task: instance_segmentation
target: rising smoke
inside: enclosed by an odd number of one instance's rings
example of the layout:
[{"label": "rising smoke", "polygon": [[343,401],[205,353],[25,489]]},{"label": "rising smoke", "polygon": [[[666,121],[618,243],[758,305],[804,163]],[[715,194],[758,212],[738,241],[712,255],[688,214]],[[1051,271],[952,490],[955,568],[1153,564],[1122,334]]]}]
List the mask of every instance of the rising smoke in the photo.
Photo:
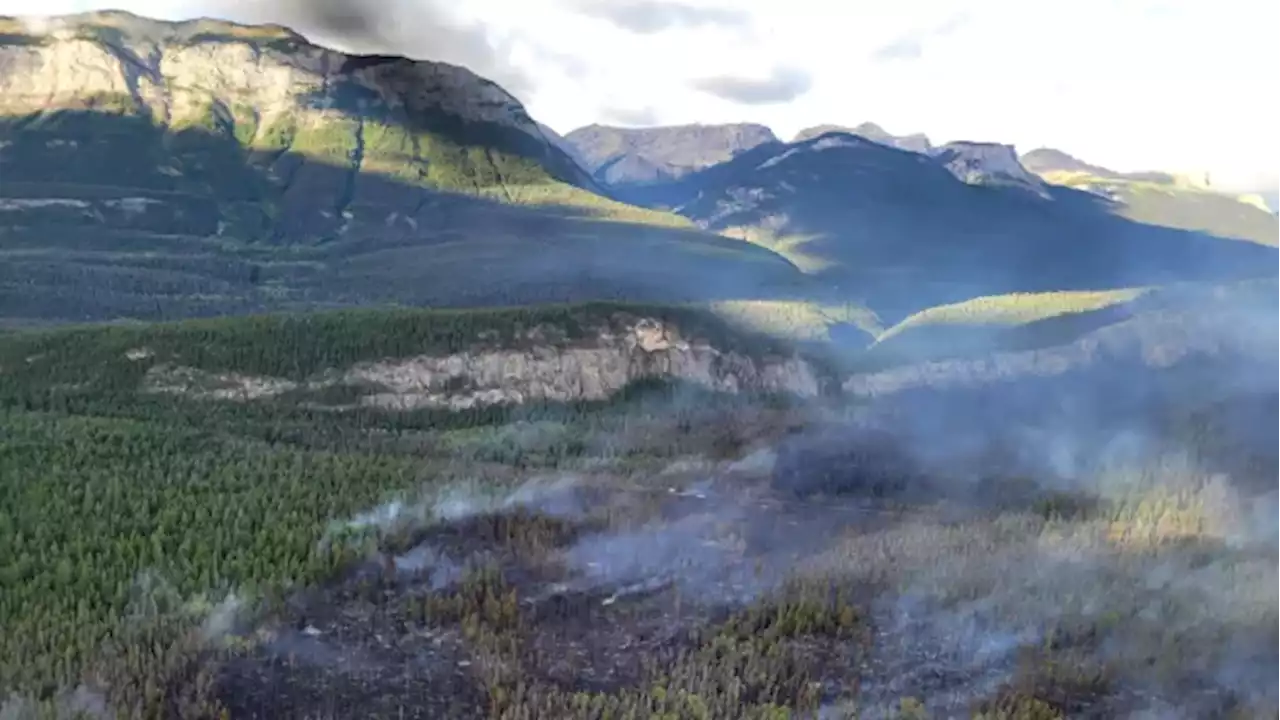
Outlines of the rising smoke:
[{"label": "rising smoke", "polygon": [[[592,525],[552,554],[566,577],[552,586],[530,586],[527,601],[576,592],[605,609],[661,592],[677,592],[686,605],[738,608],[761,601],[793,580],[819,580],[855,590],[867,604],[873,637],[861,676],[861,717],[886,717],[902,697],[919,697],[935,717],[958,717],[977,700],[1007,688],[1035,688],[1045,667],[1067,668],[1074,693],[1095,695],[1077,711],[1083,715],[1174,718],[1212,717],[1231,708],[1272,708],[1277,699],[1277,525],[1274,448],[1251,443],[1236,452],[1263,452],[1261,464],[1231,466],[1206,447],[1241,436],[1234,425],[1192,424],[1192,434],[1174,431],[1177,412],[1169,400],[1239,412],[1273,395],[1251,366],[1267,360],[1221,355],[1211,367],[1175,370],[1113,364],[1052,378],[1019,378],[978,388],[912,391],[849,408],[803,407],[813,427],[723,462],[685,459],[637,478],[564,473],[518,481],[503,491],[475,482],[398,499],[334,526],[393,534],[428,526],[460,524],[481,516],[522,512]],[[395,569],[433,591],[456,585],[476,558],[452,554],[429,538],[395,555]],[[273,647],[320,664],[377,671],[378,661],[364,649],[343,652],[335,632],[316,630],[277,634]],[[539,432],[504,434],[503,443],[542,443]],[[796,480],[815,483],[812,493],[787,492]],[[628,512],[639,505],[658,509],[645,515]],[[873,454],[858,450],[869,436]],[[627,522],[596,522],[625,514]]]}]

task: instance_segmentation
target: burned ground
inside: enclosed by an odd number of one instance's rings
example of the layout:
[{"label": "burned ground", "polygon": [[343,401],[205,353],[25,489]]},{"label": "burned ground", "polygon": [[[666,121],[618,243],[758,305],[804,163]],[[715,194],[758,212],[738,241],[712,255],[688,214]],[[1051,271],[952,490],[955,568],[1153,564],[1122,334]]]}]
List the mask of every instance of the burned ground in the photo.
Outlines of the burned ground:
[{"label": "burned ground", "polygon": [[[805,507],[781,508],[749,487],[706,484],[684,492],[641,489],[654,497],[635,503],[646,516],[614,517],[611,525],[598,520],[608,512],[568,519],[520,507],[441,523],[414,536],[415,545],[398,555],[387,552],[327,588],[294,599],[273,618],[241,637],[251,647],[225,664],[220,681],[221,694],[233,717],[342,717],[356,707],[364,717],[520,717],[531,708],[562,712],[591,707],[652,708],[671,702],[678,713],[699,703],[723,704],[765,713],[773,705],[816,708],[822,700],[853,694],[865,620],[853,597],[838,587],[786,586],[782,567],[810,546],[777,547],[782,524],[803,522]],[[843,517],[853,527],[865,513],[851,512]],[[669,700],[656,699],[654,687],[666,687]]]}]

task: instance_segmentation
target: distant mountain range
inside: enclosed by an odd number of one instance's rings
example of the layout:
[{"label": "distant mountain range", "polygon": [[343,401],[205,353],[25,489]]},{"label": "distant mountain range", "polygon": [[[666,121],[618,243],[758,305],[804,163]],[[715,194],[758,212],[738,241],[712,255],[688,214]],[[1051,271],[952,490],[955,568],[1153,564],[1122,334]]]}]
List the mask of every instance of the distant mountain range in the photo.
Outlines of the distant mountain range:
[{"label": "distant mountain range", "polygon": [[807,128],[797,133],[792,142],[802,142],[830,132],[842,132],[861,136],[879,143],[906,150],[923,153],[928,153],[934,148],[931,142],[925,134],[916,133],[903,136],[897,136],[890,133],[875,123],[866,122],[853,128],[829,124],[819,125]]},{"label": "distant mountain range", "polygon": [[1059,150],[1048,148],[1039,148],[1023,154],[1020,158],[1021,163],[1030,171],[1042,175],[1055,172],[1082,173],[1105,179],[1122,179],[1162,183],[1173,183],[1177,181],[1173,174],[1157,172],[1122,173],[1087,163]]},{"label": "distant mountain range", "polygon": [[691,125],[635,129],[590,125],[570,132],[563,138],[595,180],[615,186],[645,184],[676,179],[690,173],[731,159],[741,153],[762,144],[779,142],[769,127],[751,124],[726,125]]},{"label": "distant mountain range", "polygon": [[635,129],[593,125],[560,135],[536,121],[512,95],[462,67],[395,57],[347,55],[317,46],[288,29],[204,20],[167,24],[116,11],[54,18],[39,33],[16,19],[0,19],[0,316],[37,321],[164,317],[383,303],[461,306],[600,299],[862,303],[890,322],[939,303],[999,292],[1112,287],[1275,274],[1275,216],[1253,204],[1156,173],[1119,174],[1044,148],[1019,157],[1010,145],[982,142],[934,144],[921,134],[896,136],[869,122],[851,129],[815,125],[785,143],[762,124],[696,125]]}]

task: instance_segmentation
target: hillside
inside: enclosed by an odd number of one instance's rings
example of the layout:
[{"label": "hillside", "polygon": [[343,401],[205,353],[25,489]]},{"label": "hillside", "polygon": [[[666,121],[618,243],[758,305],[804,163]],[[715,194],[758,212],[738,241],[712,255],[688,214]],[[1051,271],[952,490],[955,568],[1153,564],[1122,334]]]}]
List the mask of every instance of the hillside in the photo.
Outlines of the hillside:
[{"label": "hillside", "polygon": [[682,218],[618,203],[599,195],[593,181],[504,90],[458,66],[388,57],[351,57],[309,44],[287,30],[207,21],[163,23],[114,12],[61,18],[35,35],[15,20],[0,20],[0,254],[0,315],[9,321],[156,318],[377,303],[485,305],[592,299],[678,300],[771,297],[799,282],[798,273],[778,256],[696,231]]},{"label": "hillside", "polygon": [[611,186],[641,185],[678,178],[684,175],[730,159],[743,152],[759,145],[778,141],[773,132],[764,126],[749,124],[730,125],[688,125],[637,129],[592,125],[574,130],[564,137],[596,180]]},{"label": "hillside", "polygon": [[1050,183],[1095,194],[1114,203],[1115,213],[1139,222],[1202,232],[1274,246],[1280,241],[1280,234],[1274,213],[1265,203],[1197,186],[1171,174],[1158,172],[1123,173],[1087,163],[1058,150],[1043,148],[1024,154],[1021,159],[1024,166]]},{"label": "hillside", "polygon": [[[1268,320],[1277,313],[1272,301],[1279,289],[1274,278],[1222,284],[1181,283],[1165,286],[1096,291],[1064,291],[986,296],[922,310],[881,332],[856,362],[860,370],[954,358],[991,359],[993,354],[1062,347],[1075,342],[1089,346],[1088,337],[1128,338],[1127,350],[1113,354],[1153,359],[1164,353],[1179,357],[1226,345],[1235,356],[1268,358],[1271,353]],[[1153,318],[1160,318],[1166,330],[1150,330],[1158,324]],[[1163,345],[1164,352],[1151,349]],[[1215,336],[1226,340],[1212,341]]]},{"label": "hillside", "polygon": [[925,308],[985,295],[1068,290],[1096,290],[1164,284],[1170,282],[1274,275],[1275,250],[1195,233],[1135,222],[1115,215],[1108,203],[1093,195],[1037,182],[1028,188],[993,171],[997,184],[974,185],[962,182],[964,154],[952,169],[931,157],[891,148],[849,134],[833,133],[809,141],[782,146],[763,146],[662,188],[664,203],[704,227],[776,250],[820,282],[864,303],[890,324]]},{"label": "hillside", "polygon": [[1020,155],[1020,161],[1027,170],[1042,176],[1051,173],[1083,173],[1100,178],[1142,181],[1161,183],[1175,183],[1176,179],[1172,174],[1159,172],[1145,172],[1123,173],[1088,163],[1062,151],[1051,148],[1039,148]]}]

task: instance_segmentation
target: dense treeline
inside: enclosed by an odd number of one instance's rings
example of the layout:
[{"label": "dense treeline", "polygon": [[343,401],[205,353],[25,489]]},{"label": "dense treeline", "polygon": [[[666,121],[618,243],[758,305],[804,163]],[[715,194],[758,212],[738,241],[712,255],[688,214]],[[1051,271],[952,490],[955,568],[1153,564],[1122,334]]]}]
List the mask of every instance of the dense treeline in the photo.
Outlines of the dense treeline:
[{"label": "dense treeline", "polygon": [[0,656],[10,660],[0,667],[0,686],[34,687],[48,682],[72,683],[83,662],[104,640],[118,633],[135,586],[145,574],[163,578],[183,598],[214,591],[269,592],[290,581],[304,583],[321,578],[344,560],[343,552],[320,542],[332,522],[377,504],[388,490],[404,488],[416,479],[413,460],[386,454],[339,454],[235,441],[153,424],[7,412],[0,419],[0,478],[0,535],[8,539],[0,548]]},{"label": "dense treeline", "polygon": [[[705,339],[718,348],[753,354],[790,352],[786,343],[741,329],[707,311],[693,307],[634,305],[621,302],[480,310],[355,310],[308,314],[282,314],[197,320],[151,325],[87,326],[13,335],[0,346],[0,391],[8,397],[70,381],[98,392],[133,391],[140,376],[153,362],[174,361],[203,370],[268,375],[300,380],[322,370],[345,367],[357,361],[427,354],[448,354],[484,347],[517,347],[592,339],[599,331],[619,330],[626,321],[649,316],[675,325],[684,336]],[[148,350],[148,362],[131,361],[126,354],[139,348]]]}]

